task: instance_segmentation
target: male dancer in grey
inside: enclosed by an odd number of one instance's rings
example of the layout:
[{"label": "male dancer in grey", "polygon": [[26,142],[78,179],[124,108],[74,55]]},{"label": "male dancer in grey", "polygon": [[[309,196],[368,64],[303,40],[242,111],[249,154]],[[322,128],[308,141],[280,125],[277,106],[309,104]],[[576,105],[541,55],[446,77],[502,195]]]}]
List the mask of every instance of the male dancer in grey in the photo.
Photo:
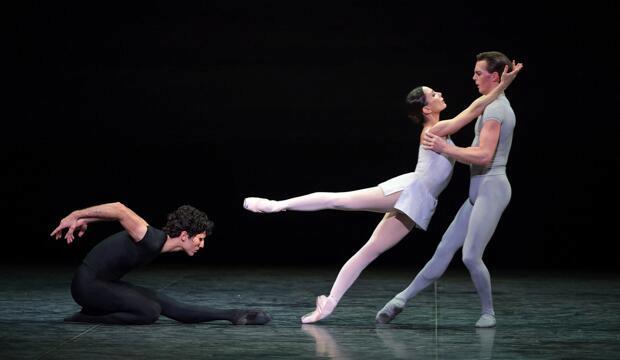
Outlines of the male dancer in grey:
[{"label": "male dancer in grey", "polygon": [[[511,197],[511,187],[506,175],[506,166],[511,145],[515,119],[515,115],[505,95],[500,95],[495,101],[488,105],[475,124],[475,137],[471,146],[464,148],[448,143],[442,138],[427,132],[422,141],[424,147],[446,155],[462,163],[470,164],[471,173],[469,195],[443,236],[434,255],[405,290],[399,293],[377,313],[376,320],[380,323],[387,323],[394,319],[403,309],[406,303],[443,274],[457,250],[462,247],[463,261],[469,271],[474,284],[481,300],[482,314],[475,327],[492,327],[496,325],[495,313],[493,307],[490,274],[482,260],[483,253]],[[473,79],[481,94],[486,94],[499,85],[502,72],[507,64],[512,71],[512,64],[505,54],[494,51],[477,54]]]}]

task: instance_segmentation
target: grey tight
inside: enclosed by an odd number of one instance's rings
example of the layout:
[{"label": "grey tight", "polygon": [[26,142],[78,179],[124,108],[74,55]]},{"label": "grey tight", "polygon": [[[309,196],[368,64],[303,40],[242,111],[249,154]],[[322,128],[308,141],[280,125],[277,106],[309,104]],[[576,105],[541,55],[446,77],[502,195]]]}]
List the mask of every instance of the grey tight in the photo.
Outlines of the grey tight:
[{"label": "grey tight", "polygon": [[470,183],[469,198],[463,204],[452,222],[444,234],[433,256],[408,287],[395,297],[408,301],[440,277],[446,270],[457,250],[462,247],[463,262],[469,271],[473,282],[480,297],[482,309],[482,313],[494,315],[490,276],[489,272],[482,259],[483,253],[496,228],[502,214],[511,199],[511,187],[506,175],[473,176]]}]

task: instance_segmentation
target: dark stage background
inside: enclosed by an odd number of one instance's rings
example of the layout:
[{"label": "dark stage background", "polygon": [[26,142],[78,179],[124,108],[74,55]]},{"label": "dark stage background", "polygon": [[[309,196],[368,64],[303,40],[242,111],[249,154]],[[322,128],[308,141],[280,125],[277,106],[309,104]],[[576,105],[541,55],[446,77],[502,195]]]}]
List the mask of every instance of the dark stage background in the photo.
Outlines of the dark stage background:
[{"label": "dark stage background", "polygon": [[[94,224],[85,239],[69,247],[47,236],[61,218],[74,209],[120,200],[156,226],[162,226],[169,210],[186,203],[205,210],[217,225],[202,254],[189,260],[181,254],[168,255],[157,261],[221,264],[290,265],[341,264],[365,242],[382,215],[338,212],[254,214],[241,209],[244,196],[261,196],[279,199],[316,191],[344,191],[373,186],[390,177],[412,170],[416,162],[419,130],[405,118],[402,106],[404,96],[421,83],[443,92],[448,106],[444,117],[454,116],[478,95],[471,77],[477,52],[497,49],[526,64],[523,72],[507,92],[518,118],[508,172],[514,196],[484,256],[489,268],[619,269],[616,222],[618,155],[618,68],[616,64],[618,5],[613,1],[546,10],[515,4],[510,7],[403,2],[385,5],[298,3],[206,2],[202,5],[148,5],[138,8],[101,4],[25,6],[13,16],[11,50],[4,53],[12,65],[6,69],[9,93],[1,147],[2,160],[3,262],[28,263],[77,263],[99,239],[120,229],[116,223]],[[443,194],[428,232],[415,231],[378,261],[378,265],[421,267],[429,257],[468,192],[468,167],[458,164],[452,181]],[[468,145],[473,137],[473,123],[453,137],[457,145]]]}]

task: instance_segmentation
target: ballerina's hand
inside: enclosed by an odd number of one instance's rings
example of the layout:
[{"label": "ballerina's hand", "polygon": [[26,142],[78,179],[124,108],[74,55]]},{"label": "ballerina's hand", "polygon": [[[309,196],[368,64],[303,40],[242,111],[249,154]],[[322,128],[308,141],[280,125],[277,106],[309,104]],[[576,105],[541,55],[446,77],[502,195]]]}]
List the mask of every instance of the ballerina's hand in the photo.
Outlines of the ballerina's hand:
[{"label": "ballerina's hand", "polygon": [[516,77],[523,67],[523,63],[516,63],[514,60],[512,61],[513,67],[512,71],[509,71],[509,69],[508,65],[506,65],[502,74],[500,83],[505,85],[506,88]]}]

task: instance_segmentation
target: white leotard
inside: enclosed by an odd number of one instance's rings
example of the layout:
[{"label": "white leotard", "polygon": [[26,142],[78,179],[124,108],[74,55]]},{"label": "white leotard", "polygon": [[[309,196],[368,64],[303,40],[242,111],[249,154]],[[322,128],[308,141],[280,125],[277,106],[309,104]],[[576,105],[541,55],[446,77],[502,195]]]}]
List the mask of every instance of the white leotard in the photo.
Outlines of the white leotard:
[{"label": "white leotard", "polygon": [[[382,190],[386,196],[396,192],[403,191],[395,205],[396,209],[404,213],[412,219],[420,229],[426,230],[434,212],[439,194],[445,189],[451,178],[454,165],[454,160],[430,150],[426,150],[420,145],[418,152],[418,160],[414,172],[404,174],[393,178],[381,183],[378,185]],[[448,137],[448,143],[453,144]]]}]

